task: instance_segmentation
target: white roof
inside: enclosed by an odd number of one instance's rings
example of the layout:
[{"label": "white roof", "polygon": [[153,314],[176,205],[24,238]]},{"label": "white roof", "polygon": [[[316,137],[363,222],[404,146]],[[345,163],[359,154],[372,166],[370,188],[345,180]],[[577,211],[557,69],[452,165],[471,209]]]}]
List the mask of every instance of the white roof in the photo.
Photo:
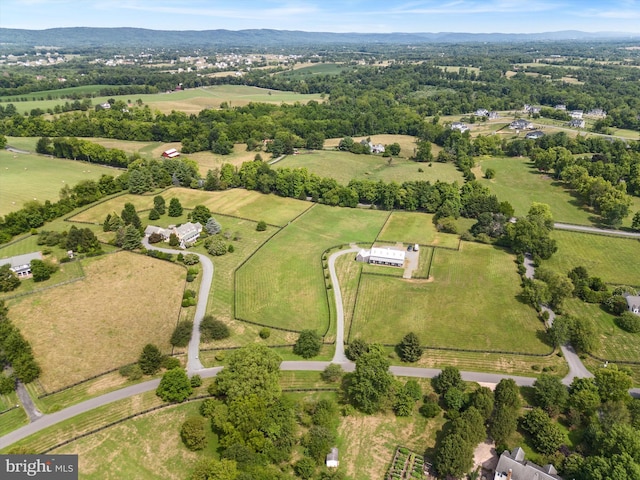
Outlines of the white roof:
[{"label": "white roof", "polygon": [[391,259],[398,260],[403,260],[404,262],[405,256],[405,250],[399,250],[395,249],[380,247],[372,247],[371,250],[371,256]]}]

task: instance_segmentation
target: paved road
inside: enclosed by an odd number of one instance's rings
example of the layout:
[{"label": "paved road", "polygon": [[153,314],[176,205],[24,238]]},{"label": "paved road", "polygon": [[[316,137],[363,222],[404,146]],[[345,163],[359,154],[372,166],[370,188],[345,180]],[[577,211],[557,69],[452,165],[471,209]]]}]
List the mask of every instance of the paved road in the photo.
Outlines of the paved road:
[{"label": "paved road", "polygon": [[30,422],[33,422],[42,418],[43,414],[38,410],[28,392],[22,382],[18,381],[17,383],[16,392],[21,403],[22,403],[23,407],[29,418]]},{"label": "paved road", "polygon": [[336,312],[336,335],[335,352],[332,361],[334,363],[341,364],[349,362],[345,354],[344,343],[344,316],[342,296],[337,275],[335,269],[335,262],[338,257],[347,254],[357,253],[360,249],[352,246],[352,248],[334,253],[329,257],[328,264],[331,282],[334,292]]},{"label": "paved road", "polygon": [[632,232],[619,230],[605,229],[594,227],[578,225],[559,223],[554,223],[554,228],[559,230],[563,230],[579,232],[599,234],[635,238],[640,238],[640,232]]},{"label": "paved road", "polygon": [[[593,377],[593,375],[584,365],[574,349],[571,345],[567,344],[560,347],[560,348],[569,368],[569,373],[562,380],[563,384],[570,385],[575,378],[580,378]],[[525,274],[527,278],[533,278],[535,273],[532,259],[529,255],[525,255],[524,264],[526,270]],[[547,321],[548,327],[551,327],[555,318],[555,314],[551,309],[543,305],[541,307],[543,312],[547,312],[549,316],[548,323]]]},{"label": "paved road", "polygon": [[[202,278],[198,296],[198,300],[194,317],[193,327],[191,339],[188,346],[187,369],[187,373],[191,376],[204,368],[199,359],[200,331],[200,323],[205,314],[213,277],[214,270],[213,263],[206,255],[195,253],[200,259],[200,263],[202,266]],[[160,251],[165,253],[178,254],[193,253],[157,247],[148,243],[148,237],[143,238],[143,246],[148,249]]]},{"label": "paved road", "polygon": [[[157,389],[160,379],[154,379],[99,396],[52,414],[43,415],[39,420],[0,437],[0,449],[5,448],[18,441],[43,429],[78,415],[107,404],[149,391]],[[344,357],[344,318],[341,301],[339,301],[339,316],[336,346],[342,345],[342,355],[334,355],[332,362],[312,361],[282,361],[280,368],[284,371],[322,371],[331,363],[339,363],[344,370],[349,372],[354,370],[355,364]],[[461,372],[462,378],[466,381],[471,381],[486,384],[497,384],[502,378],[512,378],[519,386],[532,386],[536,378],[518,376],[475,372]],[[432,369],[402,366],[393,366],[389,369],[394,375],[424,378],[432,378],[440,373],[440,369]],[[586,370],[576,355],[577,364],[572,365],[571,347],[565,347],[569,355],[565,354],[570,368],[570,373],[563,381],[567,381],[572,374],[576,376],[591,376],[590,372]],[[332,254],[330,258],[330,271],[334,290],[339,290],[339,286],[335,272],[335,259],[341,255],[355,252],[358,249],[352,248]],[[197,373],[204,378],[211,378],[221,371],[223,367],[205,368],[198,368],[191,364],[191,373]],[[203,293],[201,287],[199,306],[208,296],[208,289]],[[632,396],[640,399],[640,388],[629,390]],[[524,261],[527,271],[533,271],[533,266]],[[158,250],[174,253],[180,253],[173,250],[163,249]],[[213,273],[213,266],[211,265],[210,274],[211,280]],[[189,362],[192,359],[190,342]],[[338,338],[342,338],[342,342],[338,342]],[[195,343],[196,351],[199,344]],[[200,256],[204,266],[203,256]],[[204,258],[210,264],[210,259]]]}]

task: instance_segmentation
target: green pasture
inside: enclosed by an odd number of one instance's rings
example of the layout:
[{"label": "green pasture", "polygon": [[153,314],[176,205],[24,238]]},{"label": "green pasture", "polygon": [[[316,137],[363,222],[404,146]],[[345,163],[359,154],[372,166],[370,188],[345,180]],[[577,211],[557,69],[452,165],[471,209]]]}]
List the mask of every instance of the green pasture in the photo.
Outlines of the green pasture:
[{"label": "green pasture", "polygon": [[[196,113],[203,109],[219,108],[221,103],[227,102],[228,106],[241,106],[253,102],[270,103],[275,104],[301,102],[305,103],[311,100],[321,101],[320,94],[301,94],[293,92],[273,90],[256,87],[237,85],[219,85],[153,94],[133,94],[91,97],[92,105],[97,105],[105,102],[110,99],[120,100],[126,102],[136,102],[139,98],[145,104],[149,105],[153,110],[157,109],[164,113],[169,113],[173,110],[189,113]],[[66,99],[46,99],[49,93],[55,97],[57,90],[31,94],[36,100],[32,100],[16,102],[8,102],[6,98],[2,99],[4,103],[13,103],[19,113],[28,112],[35,108],[46,110],[65,103]],[[37,100],[43,96],[46,100]],[[98,87],[91,91],[98,91]]]},{"label": "green pasture", "polygon": [[[189,416],[199,416],[198,410],[201,402],[192,402],[173,406],[132,419],[71,443],[54,451],[55,454],[79,454],[80,479],[105,479],[144,478],[183,479],[187,473],[191,471],[198,460],[208,458],[217,458],[217,436],[207,427],[208,446],[203,450],[194,453],[185,447],[180,438],[180,426]],[[117,463],[104,460],[117,457]]]},{"label": "green pasture", "polygon": [[[0,415],[0,437],[29,423],[28,418],[23,408],[17,408],[10,411],[4,413]],[[16,399],[14,406],[18,403]],[[12,396],[16,396],[13,393]]]},{"label": "green pasture", "polygon": [[618,361],[636,361],[640,360],[640,334],[627,332],[616,325],[614,316],[605,311],[599,304],[588,304],[576,298],[572,298],[565,302],[564,310],[569,314],[577,318],[591,318],[595,323],[600,341],[600,346],[598,350],[593,353],[597,356],[613,362]]},{"label": "green pasture", "polygon": [[578,266],[586,267],[590,275],[599,277],[606,282],[618,285],[622,284],[640,286],[640,269],[638,261],[640,257],[640,240],[566,231],[554,230],[551,236],[557,241],[558,251],[548,260],[543,261],[543,265],[548,266],[559,272],[566,274],[572,269]]},{"label": "green pasture", "polygon": [[583,207],[580,199],[575,198],[571,191],[565,189],[561,183],[555,181],[548,175],[538,172],[528,158],[496,157],[482,157],[478,162],[482,172],[489,168],[493,168],[496,172],[495,178],[490,180],[485,179],[483,173],[476,172],[476,176],[481,183],[489,188],[502,201],[509,201],[514,208],[517,216],[526,215],[532,203],[537,202],[549,204],[555,221],[586,225],[593,225],[596,216],[593,212]]},{"label": "green pasture", "polygon": [[383,211],[350,209],[316,205],[302,216],[279,232],[239,269],[236,276],[236,317],[271,325],[298,330],[312,327],[323,334],[327,326],[328,311],[321,255],[329,247],[352,242],[373,242],[385,220],[387,213]]},{"label": "green pasture", "polygon": [[[277,167],[287,168],[305,168],[310,172],[323,177],[329,176],[335,179],[341,184],[345,185],[352,179],[366,179],[378,181],[402,183],[406,181],[414,181],[418,180],[435,182],[437,180],[450,183],[456,181],[463,183],[462,175],[453,164],[433,162],[431,168],[428,163],[420,163],[402,158],[393,158],[389,164],[389,158],[385,158],[380,155],[358,155],[347,152],[324,150],[320,151],[303,151],[298,155],[288,156],[276,164]],[[420,168],[424,172],[419,172]]]},{"label": "green pasture", "polygon": [[453,347],[483,350],[498,350],[533,353],[545,353],[552,349],[540,339],[544,329],[542,323],[536,318],[535,311],[517,299],[521,289],[513,256],[491,246],[464,242],[462,250],[458,252],[440,249],[435,250],[431,273],[432,281],[413,280],[409,281],[363,274],[360,285],[351,338],[362,338],[369,342],[396,343],[408,332],[412,331],[420,335],[423,345]]},{"label": "green pasture", "polygon": [[313,75],[338,75],[350,67],[341,64],[331,63],[319,63],[299,68],[276,73],[276,75],[286,77],[292,79],[298,79]]},{"label": "green pasture", "polygon": [[[231,215],[246,218],[257,221],[263,220],[269,224],[284,225],[310,207],[310,203],[293,199],[280,197],[275,195],[265,195],[258,192],[240,189],[212,192],[182,188],[171,188],[159,193],[164,197],[167,209],[171,198],[175,197],[179,199],[183,207],[189,209],[201,204],[206,206],[215,214]],[[125,203],[132,203],[138,211],[143,210],[150,210],[153,206],[153,195],[138,195],[124,194],[98,204],[72,217],[71,221],[93,222],[102,223],[107,215],[114,212],[121,213]],[[147,216],[144,212],[141,216],[143,223],[154,223],[144,220]],[[171,222],[178,223],[180,218],[172,219],[168,217]]]},{"label": "green pasture", "polygon": [[409,244],[415,244],[440,246],[453,248],[457,248],[459,243],[459,236],[440,232],[436,228],[433,222],[433,215],[429,214],[414,212],[406,212],[394,211],[389,217],[377,240],[389,242],[398,241]]},{"label": "green pasture", "polygon": [[57,100],[57,103],[64,103],[64,101],[71,100],[61,98],[64,97],[74,95],[83,95],[96,93],[103,88],[113,88],[113,85],[83,85],[85,86],[70,87],[53,90],[40,91],[16,95],[0,96],[0,102],[5,103],[12,103],[16,104],[23,103],[19,99],[27,99],[30,101],[36,101],[42,98],[46,100],[48,99]]},{"label": "green pasture", "polygon": [[104,174],[115,176],[121,174],[119,170],[85,162],[53,158],[32,154],[19,154],[0,149],[0,215],[5,215],[10,212],[20,209],[26,201],[38,200],[42,203],[47,200],[55,202],[59,199],[59,191],[66,185],[73,186],[83,180],[97,180]]}]

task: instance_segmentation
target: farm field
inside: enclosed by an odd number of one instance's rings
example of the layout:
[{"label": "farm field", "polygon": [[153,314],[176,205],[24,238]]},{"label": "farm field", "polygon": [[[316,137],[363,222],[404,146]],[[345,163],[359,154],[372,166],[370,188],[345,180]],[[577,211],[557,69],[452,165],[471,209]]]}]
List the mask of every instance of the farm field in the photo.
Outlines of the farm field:
[{"label": "farm field", "polygon": [[454,248],[458,248],[459,240],[459,236],[457,235],[438,232],[433,222],[433,215],[429,214],[413,212],[404,212],[394,211],[390,215],[377,239],[379,241],[399,241],[405,243],[417,243],[423,245],[433,245]]},{"label": "farm field", "polygon": [[476,176],[481,184],[485,185],[496,195],[500,201],[507,201],[511,203],[517,216],[526,215],[533,201],[549,204],[555,221],[586,225],[593,224],[594,213],[583,208],[580,201],[572,196],[570,192],[554,181],[547,175],[542,174],[533,168],[528,159],[522,158],[494,157],[495,158],[484,157],[478,162],[483,172],[488,168],[493,168],[496,172],[495,178],[490,180],[485,179],[483,174],[476,172]]},{"label": "farm field", "polygon": [[612,361],[640,361],[640,334],[629,333],[617,326],[615,322],[616,317],[603,310],[598,304],[588,304],[576,298],[571,298],[566,301],[565,309],[567,313],[577,318],[590,317],[595,323],[600,340],[600,347],[598,351],[592,353],[599,357]]},{"label": "farm field", "polygon": [[322,253],[329,247],[352,242],[373,242],[386,217],[386,212],[371,210],[348,209],[316,205],[279,232],[236,272],[236,317],[275,326],[297,330],[308,328],[324,333],[328,324],[328,307],[321,260]]},{"label": "farm field", "polygon": [[632,260],[640,258],[640,241],[633,239],[621,238],[583,233],[554,230],[551,236],[558,242],[558,251],[548,260],[543,260],[543,265],[548,266],[561,273],[566,274],[572,269],[578,266],[586,267],[590,275],[599,277],[607,283],[632,285],[640,287],[640,270],[637,262]]},{"label": "farm field", "polygon": [[[416,147],[416,137],[408,135],[379,134],[366,137],[352,137],[355,142],[359,142],[368,138],[375,144],[379,143],[385,145],[396,143],[400,145],[401,149],[399,157],[404,158],[409,158],[414,154],[414,150]],[[324,149],[337,149],[342,138],[331,138],[324,141]],[[436,157],[441,148],[433,143],[432,146],[432,151]]]},{"label": "farm field", "polygon": [[[305,168],[310,172],[323,177],[329,176],[335,179],[341,184],[346,185],[353,179],[369,179],[367,180],[401,183],[407,181],[421,180],[434,182],[438,180],[449,183],[456,181],[463,183],[462,173],[457,170],[453,164],[433,162],[430,168],[428,163],[420,163],[400,158],[394,158],[389,165],[388,160],[380,155],[358,155],[346,152],[324,150],[320,151],[304,151],[298,155],[289,156],[277,163],[275,167],[290,168]],[[422,168],[423,172],[417,170]]]},{"label": "farm field", "polygon": [[[201,402],[192,402],[173,406],[149,413],[99,432],[71,443],[52,452],[56,454],[79,454],[79,469],[82,473],[81,478],[87,480],[94,479],[105,480],[112,479],[157,478],[181,480],[191,471],[198,460],[206,458],[217,458],[217,436],[207,427],[208,446],[203,450],[194,453],[185,447],[180,438],[180,426],[189,416],[199,416],[198,410]],[[104,461],[111,458],[117,458],[118,462]]]},{"label": "farm field", "polygon": [[296,64],[293,70],[289,70],[275,73],[275,75],[282,76],[292,79],[299,79],[307,76],[318,75],[337,75],[343,71],[351,68],[345,64],[327,63],[317,63],[315,64]]},{"label": "farm field", "polygon": [[18,154],[0,149],[0,216],[21,208],[26,201],[38,200],[42,203],[47,200],[54,202],[58,201],[61,188],[66,185],[73,186],[83,180],[98,180],[103,174],[117,176],[122,172],[119,170],[85,162],[53,158],[34,154]]},{"label": "farm field", "polygon": [[[252,102],[271,103],[275,104],[301,102],[305,103],[311,100],[321,101],[320,94],[304,94],[238,85],[222,85],[216,86],[203,87],[167,93],[147,94],[134,94],[103,96],[98,96],[91,99],[93,105],[103,103],[112,98],[126,102],[140,100],[154,111],[157,110],[168,115],[172,110],[185,112],[186,114],[197,113],[204,109],[219,108],[221,103],[227,102],[231,107],[242,106]],[[54,100],[32,100],[14,103],[16,110],[20,113],[28,112],[35,108],[40,108],[46,110],[65,103],[66,99],[56,99]],[[34,93],[35,98],[45,97],[50,93],[55,96],[59,90]]]},{"label": "farm field", "polygon": [[[258,192],[241,189],[233,189],[224,191],[212,192],[182,188],[171,188],[160,193],[165,199],[167,206],[173,197],[178,198],[185,209],[190,209],[199,204],[207,206],[212,212],[227,215],[242,217],[257,221],[263,220],[269,224],[284,225],[311,206],[308,202],[271,195],[267,196]],[[120,213],[126,203],[133,203],[138,212],[153,208],[153,195],[138,195],[124,194],[96,205],[72,217],[70,221],[102,223],[107,215],[114,212]],[[142,214],[143,223],[149,223],[143,219],[147,216]],[[175,222],[180,221],[176,217]]]},{"label": "farm field", "polygon": [[459,252],[435,249],[431,273],[433,280],[429,282],[419,280],[409,281],[386,277],[366,275],[361,279],[350,339],[361,337],[366,341],[390,344],[398,343],[406,333],[413,331],[421,337],[423,345],[430,346],[464,348],[478,350],[546,353],[552,349],[538,338],[544,330],[533,309],[517,300],[520,288],[513,256],[491,246],[463,242],[463,248]]},{"label": "farm field", "polygon": [[86,278],[78,282],[13,300],[8,303],[10,317],[31,344],[36,358],[43,370],[40,380],[46,390],[51,391],[113,368],[135,361],[145,344],[154,343],[164,352],[170,351],[169,340],[179,314],[185,274],[184,268],[137,254],[121,252],[85,261]]}]

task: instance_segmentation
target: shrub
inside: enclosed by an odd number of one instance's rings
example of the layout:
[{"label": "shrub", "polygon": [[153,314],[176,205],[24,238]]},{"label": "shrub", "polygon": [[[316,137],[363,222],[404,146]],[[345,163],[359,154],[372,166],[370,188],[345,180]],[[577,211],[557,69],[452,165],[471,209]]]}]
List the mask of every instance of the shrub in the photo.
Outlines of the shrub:
[{"label": "shrub", "polygon": [[199,416],[193,416],[188,418],[182,425],[180,432],[181,438],[186,447],[190,450],[195,451],[204,449],[207,444],[207,439],[205,429],[205,421],[203,417]]},{"label": "shrub", "polygon": [[442,217],[437,220],[436,227],[438,231],[445,233],[458,234],[458,229],[454,218],[448,217]]},{"label": "shrub", "polygon": [[196,388],[201,386],[203,382],[202,378],[200,375],[196,374],[190,378],[190,383],[193,388]]},{"label": "shrub", "polygon": [[160,369],[162,361],[162,355],[158,347],[152,344],[147,344],[144,348],[139,358],[138,363],[142,372],[147,375],[153,375]]},{"label": "shrub", "polygon": [[184,255],[182,261],[185,265],[195,265],[199,263],[200,259],[197,254],[189,253],[188,254]]},{"label": "shrub", "polygon": [[210,255],[219,256],[223,255],[227,253],[227,245],[222,237],[216,235],[216,236],[209,237],[204,241],[204,245]]},{"label": "shrub", "polygon": [[169,370],[164,374],[158,387],[156,393],[161,399],[167,402],[181,402],[187,399],[193,391],[188,377],[185,371],[180,368],[175,368],[170,370]]},{"label": "shrub", "polygon": [[171,345],[178,347],[186,347],[190,341],[193,327],[193,321],[182,321],[177,324],[174,330],[170,340]]},{"label": "shrub", "polygon": [[151,209],[149,212],[149,217],[148,215],[149,220],[158,220],[160,217],[160,215],[156,209]]},{"label": "shrub", "polygon": [[419,409],[419,413],[426,418],[433,418],[439,414],[441,410],[438,404],[434,402],[425,402]]},{"label": "shrub", "polygon": [[167,370],[171,370],[175,368],[179,368],[182,366],[179,359],[178,358],[167,355],[163,357],[161,364],[162,368],[166,369]]},{"label": "shrub", "polygon": [[229,253],[233,253],[235,250],[234,246],[231,244],[229,244],[227,250]]},{"label": "shrub", "polygon": [[487,179],[491,179],[495,178],[496,173],[494,169],[490,168],[487,168],[485,172],[485,178]]},{"label": "shrub", "polygon": [[221,321],[217,320],[211,315],[206,315],[202,320],[200,326],[200,330],[204,340],[206,341],[215,340],[221,340],[230,337],[230,331],[226,324]]},{"label": "shrub", "polygon": [[631,333],[640,333],[640,316],[637,315],[631,312],[627,311],[628,312],[623,312],[621,316],[616,319],[616,322],[619,327]]},{"label": "shrub", "polygon": [[119,371],[120,374],[128,379],[133,381],[142,378],[143,373],[138,363],[135,364],[127,365],[120,368]]},{"label": "shrub", "polygon": [[321,374],[322,380],[328,383],[335,383],[339,381],[342,377],[344,373],[343,369],[340,365],[331,363],[325,369]]},{"label": "shrub", "polygon": [[271,334],[271,330],[267,327],[263,327],[259,332],[259,334],[260,338],[264,339],[268,339],[269,338]]},{"label": "shrub", "polygon": [[7,395],[11,393],[15,390],[15,380],[14,378],[0,373],[0,395]]},{"label": "shrub", "polygon": [[257,223],[256,228],[257,231],[264,231],[267,229],[267,225],[266,222],[261,220]]},{"label": "shrub", "polygon": [[315,330],[302,330],[296,343],[293,348],[293,353],[301,356],[304,358],[310,358],[316,356],[319,352],[322,345],[322,338]]}]

